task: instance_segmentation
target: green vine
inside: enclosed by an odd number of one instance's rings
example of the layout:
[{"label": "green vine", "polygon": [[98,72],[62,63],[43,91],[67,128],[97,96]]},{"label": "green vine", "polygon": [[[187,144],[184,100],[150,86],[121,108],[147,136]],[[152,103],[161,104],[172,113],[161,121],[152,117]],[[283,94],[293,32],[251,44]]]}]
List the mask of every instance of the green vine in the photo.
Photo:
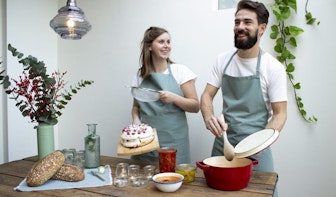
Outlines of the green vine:
[{"label": "green vine", "polygon": [[311,13],[310,11],[309,13],[307,6],[308,8],[308,4],[309,0],[306,0],[305,8],[305,12],[306,22],[307,24],[312,25],[315,23],[317,23],[318,26],[320,23],[320,21],[316,21],[316,18],[313,17]]},{"label": "green vine", "polygon": [[[271,30],[270,38],[275,40],[274,51],[278,54],[277,59],[286,66],[286,70],[289,80],[293,87],[295,97],[297,106],[301,115],[306,122],[311,123],[317,122],[318,119],[314,116],[308,116],[303,103],[302,98],[298,95],[297,91],[302,88],[300,82],[295,82],[293,72],[294,74],[295,66],[293,62],[296,58],[291,50],[297,47],[296,37],[305,31],[299,27],[292,25],[286,25],[287,21],[291,15],[292,11],[297,12],[297,4],[296,0],[275,0],[275,2],[272,9],[273,13],[276,17],[278,24],[272,25]],[[317,21],[307,9],[308,4],[308,0],[307,0],[305,7],[305,16],[307,25],[314,25],[316,22],[318,26],[321,22]]]}]

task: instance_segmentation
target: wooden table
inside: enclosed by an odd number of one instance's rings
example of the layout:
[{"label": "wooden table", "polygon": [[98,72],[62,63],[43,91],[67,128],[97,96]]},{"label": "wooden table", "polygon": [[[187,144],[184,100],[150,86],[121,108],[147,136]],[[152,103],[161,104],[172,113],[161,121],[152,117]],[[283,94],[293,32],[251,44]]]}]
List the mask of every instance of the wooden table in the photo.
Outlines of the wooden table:
[{"label": "wooden table", "polygon": [[[117,187],[113,185],[100,187],[90,188],[71,189],[28,192],[21,192],[13,190],[25,177],[33,165],[37,160],[37,156],[22,159],[21,160],[5,163],[0,165],[0,196],[9,196],[18,197],[23,196],[28,197],[32,196],[36,197],[45,196],[64,196],[68,197],[79,196],[90,196],[94,197],[99,196],[125,196],[129,197],[136,196],[144,196],[148,197],[165,196],[201,197],[208,196],[214,197],[218,196],[233,197],[271,197],[273,193],[277,179],[277,173],[255,172],[254,170],[248,187],[237,191],[224,191],[213,189],[208,187],[202,171],[198,167],[197,170],[196,177],[194,183],[184,183],[180,189],[173,193],[164,193],[157,190],[151,181],[148,186],[142,188],[138,188],[131,186],[121,187]],[[117,163],[124,162],[131,164],[138,164],[142,167],[151,163],[131,160],[129,159],[105,156],[101,156],[101,165],[110,165],[112,170],[112,177],[114,177],[115,168]],[[153,164],[157,166],[157,162]]]}]

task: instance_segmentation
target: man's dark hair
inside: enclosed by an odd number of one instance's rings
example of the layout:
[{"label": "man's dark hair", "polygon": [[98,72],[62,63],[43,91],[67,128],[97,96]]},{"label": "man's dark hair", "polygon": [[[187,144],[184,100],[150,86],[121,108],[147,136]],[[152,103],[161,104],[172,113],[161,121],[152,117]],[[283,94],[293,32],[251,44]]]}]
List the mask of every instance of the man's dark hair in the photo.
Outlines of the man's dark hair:
[{"label": "man's dark hair", "polygon": [[269,13],[267,9],[266,8],[263,3],[256,2],[248,0],[243,0],[239,2],[237,6],[237,10],[235,14],[242,9],[247,9],[255,12],[257,15],[258,24],[266,23],[266,24],[268,23]]}]

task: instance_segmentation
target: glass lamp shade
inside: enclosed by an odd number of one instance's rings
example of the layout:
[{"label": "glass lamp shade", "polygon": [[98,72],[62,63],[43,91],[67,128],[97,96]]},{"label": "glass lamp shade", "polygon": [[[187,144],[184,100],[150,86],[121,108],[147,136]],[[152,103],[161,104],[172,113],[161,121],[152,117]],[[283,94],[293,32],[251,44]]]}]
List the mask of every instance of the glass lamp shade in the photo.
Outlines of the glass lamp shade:
[{"label": "glass lamp shade", "polygon": [[81,39],[90,29],[91,31],[91,25],[87,19],[85,18],[84,13],[80,8],[76,6],[76,1],[74,0],[68,0],[67,5],[63,7],[58,10],[58,14],[50,21],[50,27],[58,34],[59,34],[61,38],[65,39],[69,39],[76,40]]}]

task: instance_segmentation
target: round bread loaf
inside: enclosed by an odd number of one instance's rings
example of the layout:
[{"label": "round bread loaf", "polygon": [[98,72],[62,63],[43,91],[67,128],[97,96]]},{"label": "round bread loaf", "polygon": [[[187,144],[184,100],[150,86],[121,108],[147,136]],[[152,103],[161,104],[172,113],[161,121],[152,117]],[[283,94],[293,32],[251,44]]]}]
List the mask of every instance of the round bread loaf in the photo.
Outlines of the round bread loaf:
[{"label": "round bread loaf", "polygon": [[85,177],[84,173],[80,167],[73,165],[67,164],[63,164],[59,170],[52,176],[52,179],[61,180],[69,182],[75,182],[83,180]]},{"label": "round bread loaf", "polygon": [[40,160],[34,164],[27,176],[27,177],[26,181],[28,186],[35,187],[43,184],[44,183],[54,175],[60,168],[63,164],[65,159],[63,154],[62,152],[57,150],[51,153]]}]

